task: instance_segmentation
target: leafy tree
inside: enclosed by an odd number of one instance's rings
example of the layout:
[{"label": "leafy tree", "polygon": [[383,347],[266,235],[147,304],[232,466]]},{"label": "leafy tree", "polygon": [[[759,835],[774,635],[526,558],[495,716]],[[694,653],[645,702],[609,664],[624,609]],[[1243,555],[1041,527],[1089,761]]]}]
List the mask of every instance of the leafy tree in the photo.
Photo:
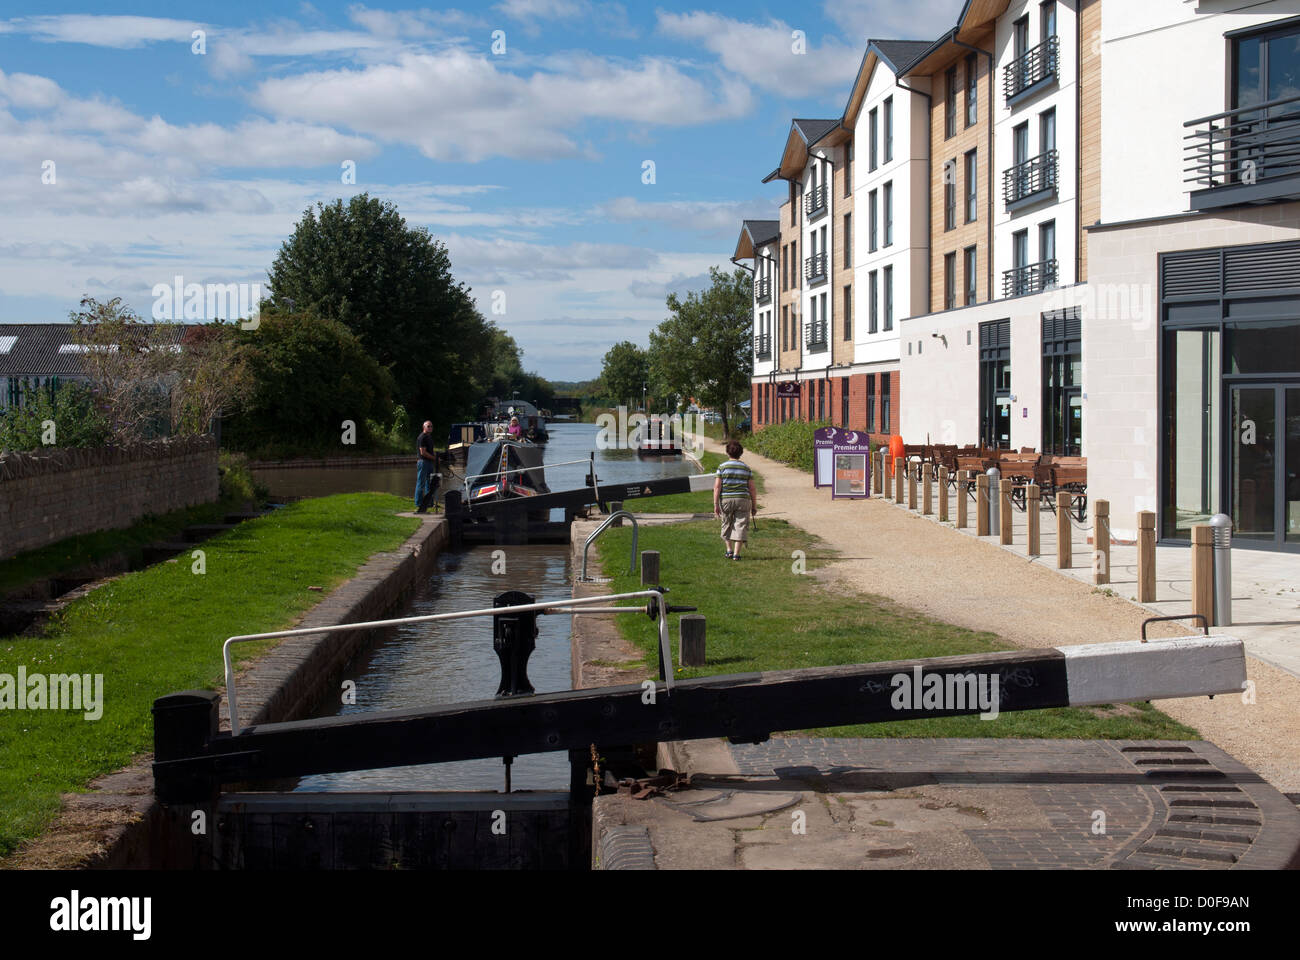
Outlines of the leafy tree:
[{"label": "leafy tree", "polygon": [[340,445],[343,421],[350,420],[357,426],[357,447],[366,448],[373,442],[368,421],[387,423],[392,417],[393,376],[367,353],[359,338],[342,323],[309,311],[281,312],[271,307],[262,311],[258,328],[240,333],[249,349],[249,371],[254,385],[246,409],[224,426],[224,440],[236,449],[254,450],[287,444],[299,450],[327,448]]},{"label": "leafy tree", "polygon": [[493,377],[493,329],[474,306],[468,287],[454,280],[446,247],[422,228],[409,228],[393,204],[362,194],[307,210],[275,259],[268,277],[274,302],[287,310],[312,310],[322,317],[338,320],[355,334],[367,353],[393,372],[397,398],[416,423],[428,418],[443,425],[472,410]]},{"label": "leafy tree", "polygon": [[752,281],[747,271],[738,268],[730,274],[711,267],[711,285],[706,290],[689,292],[684,300],[671,293],[666,302],[671,313],[650,336],[650,366],[656,380],[667,393],[696,398],[701,404],[721,411],[724,433],[729,433],[729,412],[748,395],[751,365]]},{"label": "leafy tree", "polygon": [[248,402],[255,385],[249,362],[249,347],[241,341],[239,329],[235,323],[214,322],[187,328],[176,358],[176,375],[171,388],[171,417],[173,433],[183,435],[207,433],[218,417],[236,412]]},{"label": "leafy tree", "polygon": [[129,444],[165,432],[170,421],[169,387],[175,378],[177,358],[174,348],[179,344],[182,327],[175,323],[144,321],[118,297],[103,303],[86,296],[80,303],[81,310],[70,312],[74,341],[80,347],[83,369],[96,390],[107,416],[114,443]]},{"label": "leafy tree", "polygon": [[636,407],[636,398],[640,397],[649,377],[649,364],[646,352],[630,341],[623,341],[614,345],[604,356],[601,377],[606,395],[615,404],[626,403],[631,409]]},{"label": "leafy tree", "polygon": [[45,423],[50,420],[55,424],[53,447],[91,447],[106,445],[112,439],[108,419],[100,408],[93,388],[88,383],[69,381],[61,384],[55,389],[42,388],[33,392],[23,407],[12,407],[0,413],[0,451],[29,451],[49,447],[43,442],[46,438]]}]

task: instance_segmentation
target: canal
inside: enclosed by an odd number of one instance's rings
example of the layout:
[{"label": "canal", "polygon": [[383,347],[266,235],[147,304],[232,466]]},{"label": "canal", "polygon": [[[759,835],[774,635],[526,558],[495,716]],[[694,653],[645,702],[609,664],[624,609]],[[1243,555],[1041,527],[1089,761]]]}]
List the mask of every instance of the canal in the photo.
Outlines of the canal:
[{"label": "canal", "polygon": [[[386,632],[350,665],[343,679],[355,683],[354,703],[321,703],[315,716],[329,716],[493,698],[500,679],[499,662],[492,648],[491,618],[484,617],[451,624],[415,624]],[[568,547],[563,545],[504,546],[505,572],[493,574],[493,546],[443,552],[432,575],[416,589],[407,607],[393,616],[413,616],[489,607],[496,595],[507,590],[521,590],[542,599],[569,597],[575,571],[570,568]],[[581,487],[588,469],[584,461],[594,449],[599,481],[621,482],[689,474],[697,468],[684,458],[639,460],[631,450],[595,450],[597,428],[591,424],[549,424],[550,442],[545,449],[546,481],[553,491]],[[499,758],[464,762],[357,771],[302,778],[298,791],[498,790],[504,787],[504,768]],[[276,496],[312,496],[371,489],[409,495],[414,481],[414,461],[410,468],[283,470],[258,474]],[[538,693],[570,688],[570,615],[540,616],[536,649],[529,662],[529,678]],[[512,787],[517,790],[566,790],[569,772],[565,753],[518,756],[512,767]]]}]

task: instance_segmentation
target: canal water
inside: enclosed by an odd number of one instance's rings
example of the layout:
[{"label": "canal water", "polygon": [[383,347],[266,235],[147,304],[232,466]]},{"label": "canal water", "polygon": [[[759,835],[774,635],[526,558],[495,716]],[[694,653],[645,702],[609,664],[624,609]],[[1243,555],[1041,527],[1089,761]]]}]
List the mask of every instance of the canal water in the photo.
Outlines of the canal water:
[{"label": "canal water", "polygon": [[[500,666],[492,645],[491,617],[449,623],[413,624],[378,635],[373,646],[351,664],[344,678],[355,682],[355,704],[322,704],[316,716],[332,716],[493,698],[500,680]],[[521,590],[541,600],[569,598],[575,573],[569,562],[569,547],[561,545],[505,546],[505,574],[493,574],[493,546],[442,552],[433,575],[416,589],[408,607],[393,616],[413,616],[491,607],[494,596],[508,590]],[[300,780],[298,791],[498,790],[504,787],[504,768],[500,759],[489,759],[312,776]],[[538,618],[539,636],[527,670],[537,693],[569,689],[571,616],[553,615]],[[545,450],[547,484],[555,491],[583,486],[587,464],[563,462],[584,460],[595,449],[596,427],[590,424],[548,424],[551,439]],[[690,474],[696,470],[691,461],[680,458],[639,460],[631,450],[595,450],[597,475],[602,484]],[[567,754],[561,752],[516,757],[512,769],[512,789],[563,790],[568,786]],[[380,469],[339,471],[352,475],[346,479],[312,479],[321,493],[390,488],[369,486],[365,473],[381,484],[395,471]],[[404,474],[413,483],[414,466]],[[323,475],[337,471],[323,470],[306,472]]]}]

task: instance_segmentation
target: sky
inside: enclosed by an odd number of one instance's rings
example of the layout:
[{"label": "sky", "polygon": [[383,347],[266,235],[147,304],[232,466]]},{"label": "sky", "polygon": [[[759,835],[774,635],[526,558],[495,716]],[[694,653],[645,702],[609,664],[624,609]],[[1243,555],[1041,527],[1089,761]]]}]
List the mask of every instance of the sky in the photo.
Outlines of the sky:
[{"label": "sky", "polygon": [[[65,13],[0,1],[0,322],[62,322],[84,296],[122,299],[144,317],[155,312],[159,284],[266,284],[270,264],[306,208],[363,192],[394,202],[410,226],[424,227],[449,250],[454,275],[471,287],[481,310],[520,343],[526,367],[556,381],[595,377],[608,346],[625,338],[641,344],[666,314],[665,296],[707,286],[710,266],[728,269],[743,218],[775,219],[785,184],[760,182],[778,161],[792,117],[839,117],[869,38],[932,39],[953,25],[962,0],[815,0],[804,7],[758,3],[621,3],[596,0],[518,0],[439,7],[231,0],[221,3],[94,4]],[[796,53],[795,30],[803,31],[804,53]]]}]

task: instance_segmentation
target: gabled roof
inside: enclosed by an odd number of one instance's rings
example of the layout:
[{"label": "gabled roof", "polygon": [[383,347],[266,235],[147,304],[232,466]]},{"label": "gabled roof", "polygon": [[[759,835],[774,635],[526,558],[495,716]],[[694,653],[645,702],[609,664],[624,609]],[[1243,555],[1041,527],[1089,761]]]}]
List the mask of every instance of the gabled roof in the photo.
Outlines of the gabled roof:
[{"label": "gabled roof", "polygon": [[779,167],[762,182],[767,182],[778,177],[790,180],[800,177],[807,162],[809,149],[842,129],[840,119],[819,119],[795,118],[792,122]]},{"label": "gabled roof", "polygon": [[955,42],[959,29],[954,27],[934,41],[901,70],[900,76],[904,77],[918,74],[923,75],[931,73],[939,65],[954,58],[959,52],[962,56],[971,52],[967,49],[958,46]]},{"label": "gabled roof", "polygon": [[1009,6],[1009,0],[966,0],[957,19],[956,38],[968,43],[975,34],[1007,10]]},{"label": "gabled roof", "polygon": [[792,121],[792,129],[796,131],[801,135],[807,146],[812,146],[839,124],[839,118],[831,119],[801,119],[797,118]]},{"label": "gabled roof", "polygon": [[914,59],[930,48],[932,42],[924,41],[869,39],[847,101],[841,122],[845,128],[852,128],[855,123],[876,65],[881,62],[896,76],[900,76],[904,68]]},{"label": "gabled roof", "polygon": [[780,229],[780,220],[744,220],[742,226],[733,260],[749,259],[754,257],[758,248],[779,239]]},{"label": "gabled roof", "polygon": [[875,39],[868,41],[869,47],[874,46],[893,72],[897,74],[905,68],[931,46],[932,40],[895,40]]}]

